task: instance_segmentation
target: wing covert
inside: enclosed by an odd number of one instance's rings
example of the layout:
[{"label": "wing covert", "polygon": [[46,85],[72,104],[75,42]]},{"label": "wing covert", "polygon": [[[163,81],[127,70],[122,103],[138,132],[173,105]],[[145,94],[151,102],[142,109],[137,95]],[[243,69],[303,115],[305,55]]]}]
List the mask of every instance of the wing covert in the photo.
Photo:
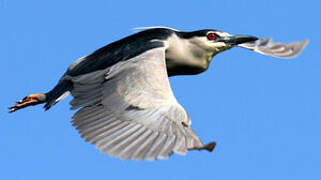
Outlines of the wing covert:
[{"label": "wing covert", "polygon": [[171,90],[167,74],[165,60],[165,48],[155,48],[127,61],[120,62],[105,70],[99,71],[73,78],[74,88],[72,92],[74,98],[71,103],[74,108],[82,107],[73,117],[73,124],[87,141],[92,143],[104,153],[124,159],[151,160],[158,158],[166,158],[173,153],[185,154],[190,149],[202,149],[213,150],[215,143],[204,146],[200,140],[190,127],[190,119],[183,107],[177,102]]}]

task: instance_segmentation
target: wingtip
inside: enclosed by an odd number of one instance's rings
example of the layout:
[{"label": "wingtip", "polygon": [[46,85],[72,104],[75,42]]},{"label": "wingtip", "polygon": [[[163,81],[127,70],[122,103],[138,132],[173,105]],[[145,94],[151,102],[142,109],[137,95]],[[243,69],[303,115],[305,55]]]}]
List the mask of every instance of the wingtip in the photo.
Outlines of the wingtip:
[{"label": "wingtip", "polygon": [[305,40],[301,41],[302,47],[303,49],[309,44],[310,40],[308,39],[303,39]]},{"label": "wingtip", "polygon": [[210,152],[211,152],[215,149],[216,143],[217,142],[210,142],[212,143],[208,143],[208,144],[204,146],[204,149]]},{"label": "wingtip", "polygon": [[215,149],[216,145],[216,142],[211,142],[203,146],[199,147],[190,148],[189,150],[200,150],[198,151],[202,150],[206,150],[210,152],[211,152]]},{"label": "wingtip", "polygon": [[[286,57],[284,58],[294,58],[300,55],[309,43],[309,39],[305,39],[302,41],[296,42],[298,43],[296,47],[297,48],[296,50],[296,54],[295,52],[292,56]],[[295,41],[294,43],[296,43]]]}]

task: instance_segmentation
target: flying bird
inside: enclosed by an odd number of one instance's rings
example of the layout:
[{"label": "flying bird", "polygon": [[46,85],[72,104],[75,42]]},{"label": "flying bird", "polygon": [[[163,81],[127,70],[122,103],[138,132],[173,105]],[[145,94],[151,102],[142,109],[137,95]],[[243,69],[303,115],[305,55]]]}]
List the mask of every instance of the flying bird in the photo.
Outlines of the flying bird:
[{"label": "flying bird", "polygon": [[174,96],[169,83],[168,77],[178,75],[192,75],[201,73],[207,70],[211,61],[216,54],[235,47],[242,47],[266,55],[285,58],[291,58],[300,54],[307,44],[308,40],[287,44],[274,42],[269,38],[261,38],[245,35],[233,35],[219,30],[209,29],[186,32],[164,27],[154,27],[141,31],[105,46],[84,57],[79,59],[70,65],[55,87],[47,93],[32,94],[18,101],[16,105],[10,107],[10,113],[26,107],[45,103],[44,108],[47,110],[71,93],[73,97],[70,103],[72,109],[80,109],[73,115],[72,123],[86,141],[92,143],[104,154],[123,159],[150,160],[168,158],[172,153],[185,154],[190,150],[203,150],[212,151],[216,145],[215,141],[204,145],[192,129],[190,117]]}]

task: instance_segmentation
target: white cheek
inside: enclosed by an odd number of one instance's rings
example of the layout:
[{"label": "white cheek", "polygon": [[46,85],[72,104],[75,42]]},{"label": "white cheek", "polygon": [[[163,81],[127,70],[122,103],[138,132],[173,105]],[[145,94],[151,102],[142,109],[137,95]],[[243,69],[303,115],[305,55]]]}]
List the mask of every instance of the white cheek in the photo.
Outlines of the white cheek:
[{"label": "white cheek", "polygon": [[204,47],[208,47],[212,49],[215,49],[228,46],[225,44],[227,43],[221,42],[217,42],[209,41],[206,37],[202,37],[204,38],[201,38],[199,42],[197,43],[203,46]]},{"label": "white cheek", "polygon": [[226,47],[227,46],[225,42],[216,42],[212,43],[209,43],[209,46],[213,48],[219,48]]}]

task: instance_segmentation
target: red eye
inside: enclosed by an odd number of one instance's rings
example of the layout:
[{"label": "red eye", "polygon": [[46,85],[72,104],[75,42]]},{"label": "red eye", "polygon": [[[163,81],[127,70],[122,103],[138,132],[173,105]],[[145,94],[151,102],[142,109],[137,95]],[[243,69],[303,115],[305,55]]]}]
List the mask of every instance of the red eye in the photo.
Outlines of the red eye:
[{"label": "red eye", "polygon": [[208,39],[211,40],[215,40],[217,38],[215,34],[216,33],[209,33],[207,36]]}]

